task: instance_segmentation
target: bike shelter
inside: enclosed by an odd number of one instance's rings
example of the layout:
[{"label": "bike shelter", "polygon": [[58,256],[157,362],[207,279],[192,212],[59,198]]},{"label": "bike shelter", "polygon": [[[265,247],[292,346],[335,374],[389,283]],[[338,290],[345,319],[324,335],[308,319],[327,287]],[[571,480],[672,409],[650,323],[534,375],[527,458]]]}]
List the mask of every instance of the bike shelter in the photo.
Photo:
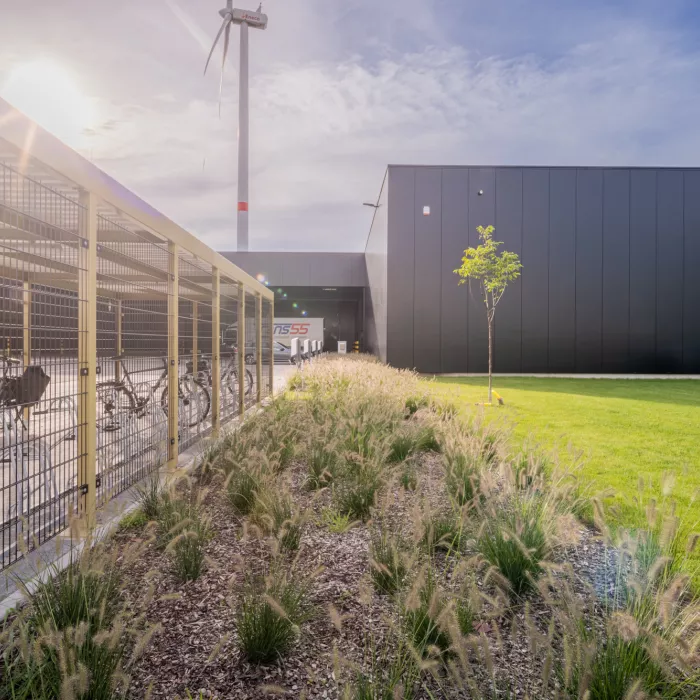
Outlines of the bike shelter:
[{"label": "bike shelter", "polygon": [[[0,501],[0,570],[67,528],[73,515],[85,531],[95,523],[97,509],[160,466],[176,467],[179,453],[212,435],[273,392],[273,295],[271,291],[0,100],[0,411],[2,418]],[[250,333],[255,340],[255,366],[246,367],[242,350]],[[221,334],[222,327],[237,329],[235,341]]]}]

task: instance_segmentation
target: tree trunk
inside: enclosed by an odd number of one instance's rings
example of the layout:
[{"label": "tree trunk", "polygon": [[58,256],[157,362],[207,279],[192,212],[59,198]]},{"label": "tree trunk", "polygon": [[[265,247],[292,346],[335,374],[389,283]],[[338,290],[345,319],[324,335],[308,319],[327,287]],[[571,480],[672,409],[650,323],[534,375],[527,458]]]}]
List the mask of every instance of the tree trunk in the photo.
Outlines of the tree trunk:
[{"label": "tree trunk", "polygon": [[489,354],[488,361],[488,403],[492,404],[492,375],[493,353],[493,316],[489,311],[488,316],[488,350]]}]

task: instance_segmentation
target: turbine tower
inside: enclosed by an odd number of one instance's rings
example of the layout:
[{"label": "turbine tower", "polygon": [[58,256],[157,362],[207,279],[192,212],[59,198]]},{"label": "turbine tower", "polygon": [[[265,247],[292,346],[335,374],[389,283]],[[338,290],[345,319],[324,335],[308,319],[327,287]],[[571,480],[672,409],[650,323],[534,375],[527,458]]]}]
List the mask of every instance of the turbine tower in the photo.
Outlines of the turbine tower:
[{"label": "turbine tower", "polygon": [[224,70],[229,45],[231,25],[236,24],[240,25],[240,60],[239,105],[238,154],[238,194],[237,217],[237,251],[242,252],[248,251],[248,208],[249,156],[249,56],[248,27],[266,30],[268,19],[262,12],[262,2],[256,12],[233,8],[233,0],[227,0],[227,7],[219,11],[223,22],[215,38],[204,69],[205,75],[216,46],[223,32],[225,36],[222,59],[219,101],[219,114],[221,110],[221,99]]}]

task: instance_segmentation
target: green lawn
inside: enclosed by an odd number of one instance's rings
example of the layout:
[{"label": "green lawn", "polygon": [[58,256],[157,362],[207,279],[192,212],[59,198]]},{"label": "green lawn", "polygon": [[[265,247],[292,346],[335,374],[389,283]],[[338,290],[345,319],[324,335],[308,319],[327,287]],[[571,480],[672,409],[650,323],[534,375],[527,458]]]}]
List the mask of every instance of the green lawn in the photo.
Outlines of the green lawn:
[{"label": "green lawn", "polygon": [[[641,522],[639,510],[633,507],[633,500],[638,494],[639,477],[643,477],[649,486],[644,498],[654,495],[661,499],[662,474],[669,472],[676,474],[671,498],[675,498],[686,531],[700,529],[700,464],[700,380],[631,380],[523,378],[495,378],[494,387],[505,399],[506,407],[484,409],[492,416],[504,417],[513,422],[514,438],[520,440],[532,436],[544,449],[556,448],[559,454],[566,454],[569,445],[585,454],[583,475],[598,492],[610,487],[616,491],[617,521],[629,525]],[[486,400],[486,378],[437,378],[436,392],[452,398],[461,407],[473,409],[475,402]]]}]

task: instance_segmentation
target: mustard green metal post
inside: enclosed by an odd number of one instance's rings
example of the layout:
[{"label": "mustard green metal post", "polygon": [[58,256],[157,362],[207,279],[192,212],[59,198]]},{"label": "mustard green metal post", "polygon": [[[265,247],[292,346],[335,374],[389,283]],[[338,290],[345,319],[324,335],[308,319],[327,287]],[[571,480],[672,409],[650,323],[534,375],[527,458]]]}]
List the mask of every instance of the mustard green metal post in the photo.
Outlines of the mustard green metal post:
[{"label": "mustard green metal post", "polygon": [[262,309],[263,301],[261,293],[256,295],[256,390],[256,401],[259,405],[262,399],[262,317]]},{"label": "mustard green metal post", "polygon": [[197,376],[198,366],[198,303],[195,301],[192,302],[192,345],[193,367],[193,372],[195,377]]},{"label": "mustard green metal post", "polygon": [[[122,301],[117,299],[116,306],[116,351],[117,357],[121,356],[123,352],[122,335],[122,326],[123,320]],[[118,359],[115,363],[114,372],[115,370],[115,381],[121,381],[121,360]]]},{"label": "mustard green metal post", "polygon": [[78,322],[78,384],[79,394],[77,424],[78,428],[77,450],[78,454],[79,514],[81,532],[85,534],[94,527],[96,507],[96,401],[97,346],[96,341],[97,319],[97,202],[94,194],[82,190],[80,197],[80,203],[84,209],[83,213],[78,258],[78,301],[79,305]]},{"label": "mustard green metal post", "polygon": [[245,344],[246,340],[245,335],[245,289],[243,283],[238,282],[238,309],[237,320],[238,336],[237,340],[238,344],[238,389],[239,413],[241,417],[244,415],[245,407]]},{"label": "mustard green metal post", "polygon": [[[32,341],[31,322],[32,286],[28,280],[23,283],[23,363],[25,371],[31,365],[31,345]],[[23,411],[25,423],[30,420],[30,407],[26,406]]]},{"label": "mustard green metal post", "polygon": [[218,436],[220,429],[220,352],[221,348],[220,333],[220,274],[218,268],[212,268],[212,390],[211,394],[212,404],[212,433],[214,437]]},{"label": "mustard green metal post", "polygon": [[274,301],[270,299],[270,319],[269,338],[271,353],[269,361],[269,393],[272,397],[274,393]]},{"label": "mustard green metal post", "polygon": [[168,291],[168,434],[168,469],[173,470],[177,468],[179,448],[179,423],[178,419],[179,397],[178,383],[179,373],[178,341],[179,335],[179,246],[172,242],[168,242],[169,262]]}]

